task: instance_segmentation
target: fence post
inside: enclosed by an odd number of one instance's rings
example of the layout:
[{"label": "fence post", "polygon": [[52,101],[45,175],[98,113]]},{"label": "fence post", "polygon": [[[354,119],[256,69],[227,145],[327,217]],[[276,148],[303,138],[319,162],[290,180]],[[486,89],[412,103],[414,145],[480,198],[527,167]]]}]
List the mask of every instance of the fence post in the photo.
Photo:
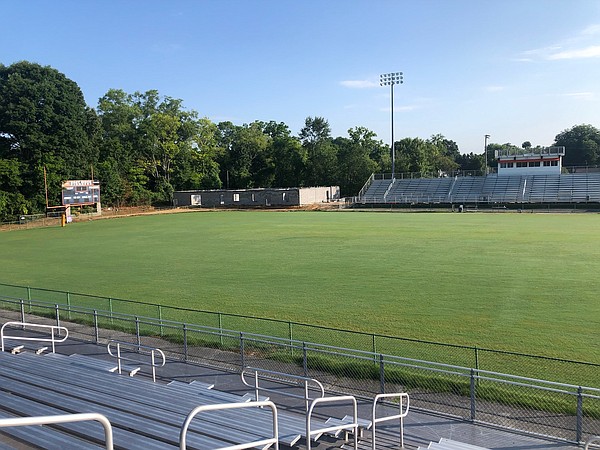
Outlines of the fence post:
[{"label": "fence post", "polygon": [[576,442],[582,442],[583,415],[583,397],[582,395],[583,391],[580,385],[577,392],[577,400],[576,433]]},{"label": "fence post", "polygon": [[184,322],[183,327],[183,337],[184,357],[184,361],[187,362],[188,360],[188,350],[187,331],[187,326]]},{"label": "fence post", "polygon": [[245,358],[244,339],[243,332],[240,332],[240,346],[241,366],[242,371],[245,367]]},{"label": "fence post", "polygon": [[476,397],[475,374],[475,370],[471,368],[470,375],[470,394],[471,412],[470,419],[471,421],[475,421],[476,415]]},{"label": "fence post", "polygon": [[304,342],[302,343],[303,353],[303,364],[304,376],[307,377],[308,377],[308,369],[307,354],[307,350],[306,343]]},{"label": "fence post", "polygon": [[163,332],[162,313],[162,309],[161,305],[159,305],[157,306],[158,310],[158,316],[159,322],[160,336],[163,337]]},{"label": "fence post", "polygon": [[31,287],[29,286],[27,286],[27,297],[29,309],[29,313],[31,313]]},{"label": "fence post", "polygon": [[223,338],[222,316],[222,315],[219,311],[218,316],[218,323],[220,342],[220,343],[222,347],[224,343]]},{"label": "fence post", "polygon": [[109,308],[110,318],[111,326],[113,323],[113,311],[112,298],[108,298]]},{"label": "fence post", "polygon": [[136,337],[136,339],[138,347],[138,353],[139,351],[139,346],[141,345],[140,332],[140,326],[139,317],[136,316],[135,319]]},{"label": "fence post", "polygon": [[93,312],[95,336],[95,342],[97,346],[99,342],[99,334],[98,321],[97,310],[94,310]]},{"label": "fence post", "polygon": [[25,315],[24,300],[22,299],[20,300],[21,314],[21,322],[24,323],[25,323]]},{"label": "fence post", "polygon": [[293,330],[292,323],[290,320],[288,323],[288,331],[290,348],[291,354],[292,359],[293,357],[294,352],[293,337]]},{"label": "fence post", "polygon": [[379,357],[380,377],[380,393],[383,394],[385,393],[385,376],[384,359],[384,355],[380,353]]},{"label": "fence post", "polygon": [[[477,376],[479,376],[479,356],[478,347],[476,346],[474,347],[475,357],[475,367],[477,371]],[[477,378],[476,383],[477,381],[477,386],[479,383],[479,378]]]},{"label": "fence post", "polygon": [[67,316],[68,320],[71,320],[71,299],[70,292],[68,292],[66,293],[67,305],[67,312],[68,312]]},{"label": "fence post", "polygon": [[[55,308],[56,324],[57,327],[60,327],[60,323],[59,308],[59,304],[55,304]],[[60,337],[60,328],[58,331]]]}]

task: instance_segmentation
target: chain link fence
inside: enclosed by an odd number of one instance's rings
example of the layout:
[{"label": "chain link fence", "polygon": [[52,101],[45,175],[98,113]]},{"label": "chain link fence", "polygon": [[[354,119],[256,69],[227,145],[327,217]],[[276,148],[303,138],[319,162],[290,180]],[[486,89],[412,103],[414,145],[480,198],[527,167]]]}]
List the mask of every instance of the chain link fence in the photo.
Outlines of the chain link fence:
[{"label": "chain link fence", "polygon": [[[289,334],[283,337],[229,329],[222,326],[204,326],[192,323],[125,313],[36,300],[0,297],[2,319],[67,326],[71,337],[104,345],[111,339],[159,348],[171,359],[205,365],[238,373],[247,366],[318,379],[330,393],[352,394],[358,397],[370,398],[379,393],[406,392],[410,394],[412,407],[463,419],[579,443],[593,435],[600,435],[600,389],[580,384],[546,381],[541,378],[517,376],[467,365],[428,361],[424,359],[393,355],[379,350],[386,347],[375,336],[359,335],[367,349],[326,344],[297,338]],[[459,351],[452,358],[469,360],[468,348],[457,347]],[[342,333],[338,342],[353,343],[348,334]],[[589,365],[590,374],[598,376],[599,366]],[[286,329],[282,321],[279,329]],[[508,358],[515,355],[502,354]]]},{"label": "chain link fence", "polygon": [[29,300],[33,299],[63,305],[106,311],[113,315],[124,314],[155,319],[161,321],[185,322],[205,327],[210,327],[276,337],[292,341],[304,341],[369,352],[393,355],[497,372],[501,372],[564,383],[590,386],[600,388],[599,364],[581,362],[473,347],[448,344],[329,328],[286,321],[258,318],[249,316],[179,308],[142,302],[7,284],[0,284],[0,296]]}]

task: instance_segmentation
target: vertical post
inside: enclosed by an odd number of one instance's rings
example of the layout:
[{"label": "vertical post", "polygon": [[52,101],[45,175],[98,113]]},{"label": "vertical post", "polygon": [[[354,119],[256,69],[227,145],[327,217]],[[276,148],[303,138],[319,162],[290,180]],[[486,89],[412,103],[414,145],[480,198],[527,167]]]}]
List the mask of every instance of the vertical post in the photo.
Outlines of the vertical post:
[{"label": "vertical post", "polygon": [[218,316],[218,327],[219,329],[220,343],[222,347],[224,343],[223,336],[222,316],[222,315],[219,311]]},{"label": "vertical post", "polygon": [[475,366],[477,377],[477,385],[479,385],[479,356],[478,347],[474,347],[475,362]]},{"label": "vertical post", "polygon": [[188,350],[187,331],[187,326],[184,322],[183,327],[183,339],[184,357],[184,361],[188,362]]},{"label": "vertical post", "polygon": [[391,92],[391,148],[392,170],[392,183],[395,178],[395,159],[394,124],[394,85],[403,83],[403,72],[396,72],[392,73],[384,74],[380,75],[380,86],[385,86],[389,85]]},{"label": "vertical post", "polygon": [[24,323],[25,323],[25,315],[24,300],[22,299],[20,300],[21,318],[21,322]]},{"label": "vertical post", "polygon": [[475,377],[475,373],[474,369],[471,369],[470,374],[470,401],[471,405],[470,419],[471,421],[475,421],[476,415],[476,394]]},{"label": "vertical post", "polygon": [[29,309],[29,313],[31,313],[31,299],[32,301],[31,294],[31,289],[29,285],[27,288],[27,297]]},{"label": "vertical post", "polygon": [[163,337],[164,332],[163,332],[162,313],[162,309],[161,305],[159,305],[157,306],[158,310],[158,316],[159,322],[160,336]]},{"label": "vertical post", "polygon": [[582,442],[583,415],[583,397],[582,395],[583,391],[580,385],[577,392],[577,401],[576,424],[576,442]]},{"label": "vertical post", "polygon": [[304,376],[307,377],[308,375],[308,369],[307,354],[307,350],[306,343],[304,342],[302,343],[303,353],[303,364]]},{"label": "vertical post", "polygon": [[138,353],[139,351],[139,346],[141,345],[140,330],[140,322],[138,317],[136,315],[135,320],[136,336],[136,340],[138,347]]},{"label": "vertical post", "polygon": [[94,310],[93,312],[94,324],[95,340],[96,346],[99,342],[99,336],[98,319],[97,310]]},{"label": "vertical post", "polygon": [[392,183],[395,178],[395,154],[394,131],[394,82],[392,82],[390,88],[391,86],[391,142],[392,164]]},{"label": "vertical post", "polygon": [[[55,308],[56,326],[59,327],[60,325],[60,320],[59,309],[59,305],[57,304],[55,304]],[[59,331],[59,336],[60,334],[60,329]]]},{"label": "vertical post", "polygon": [[243,332],[240,332],[240,346],[241,366],[242,371],[245,367],[246,366],[245,362],[245,358],[244,339]]},{"label": "vertical post", "polygon": [[70,292],[67,292],[66,294],[67,306],[68,316],[67,314],[68,320],[71,320],[71,299]]},{"label": "vertical post", "polygon": [[385,393],[385,374],[384,359],[384,355],[380,353],[379,357],[380,377],[380,393],[383,394]]},{"label": "vertical post", "polygon": [[293,339],[293,330],[292,323],[290,320],[288,323],[288,333],[290,346],[291,356],[293,357],[294,350]]},{"label": "vertical post", "polygon": [[112,298],[108,298],[109,306],[110,322],[112,326],[113,323],[113,311]]}]

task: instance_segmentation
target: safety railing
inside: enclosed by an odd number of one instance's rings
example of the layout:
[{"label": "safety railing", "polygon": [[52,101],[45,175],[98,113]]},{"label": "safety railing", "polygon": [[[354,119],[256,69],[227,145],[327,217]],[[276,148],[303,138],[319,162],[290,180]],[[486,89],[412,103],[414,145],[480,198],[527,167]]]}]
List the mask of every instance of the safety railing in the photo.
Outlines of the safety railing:
[{"label": "safety railing", "polygon": [[[356,397],[348,395],[346,396],[326,397],[313,399],[309,407],[306,416],[306,444],[307,450],[311,450],[311,436],[341,430],[351,430],[354,438],[354,449],[358,449],[358,427],[357,404]],[[311,429],[311,420],[313,412],[316,406],[325,403],[347,403],[351,402],[353,407],[352,416],[352,423],[348,423],[327,427],[316,429]]]},{"label": "safety railing", "polygon": [[[29,341],[38,342],[50,342],[52,347],[52,353],[55,353],[55,344],[63,342],[68,338],[68,329],[64,327],[60,326],[47,325],[13,321],[4,324],[0,330],[1,349],[3,353],[5,350],[5,340]],[[50,337],[37,337],[18,335],[7,335],[5,329],[12,327],[18,327],[21,331],[25,331],[28,328],[38,330],[50,330]],[[64,336],[60,335],[64,332]]]},{"label": "safety railing", "polygon": [[[310,402],[314,400],[325,396],[325,391],[323,386],[317,379],[263,369],[251,367],[245,367],[241,373],[241,379],[244,385],[253,389],[255,393],[255,399],[257,402],[261,391],[274,392],[284,396],[295,398],[302,398],[305,402],[305,411],[308,411]],[[264,376],[264,379],[292,386],[302,386],[304,390],[304,395],[300,395],[280,390],[267,388],[259,385],[260,374]],[[314,398],[310,397],[310,389],[319,391],[319,397]],[[254,378],[254,383],[250,384],[246,379],[246,374],[251,374]]]},{"label": "safety railing", "polygon": [[232,446],[223,447],[215,450],[236,450],[256,447],[267,448],[271,445],[274,445],[276,450],[280,449],[279,448],[278,419],[277,413],[277,409],[274,403],[270,401],[262,401],[258,402],[235,403],[198,406],[189,413],[182,426],[180,433],[180,450],[187,450],[186,442],[187,432],[190,425],[195,416],[202,412],[230,409],[238,409],[254,407],[267,407],[271,409],[272,413],[272,431],[273,437],[256,441],[237,444]]},{"label": "safety railing", "polygon": [[[110,340],[107,345],[107,350],[110,355],[116,358],[117,362],[117,370],[120,375],[122,372],[122,361],[136,362],[136,364],[147,365],[151,366],[152,376],[154,383],[156,380],[156,368],[165,366],[166,358],[163,351],[154,347],[114,340]],[[151,360],[150,362],[142,361],[137,358],[128,357],[121,354],[121,349],[124,348],[130,350],[135,350],[139,354],[144,352],[150,356]],[[160,363],[155,362],[157,353],[161,359]],[[116,354],[112,352],[112,347],[116,347]]]},{"label": "safety railing", "polygon": [[113,450],[113,436],[112,427],[109,421],[104,415],[96,413],[80,413],[76,414],[61,415],[47,416],[25,417],[0,419],[0,428],[9,427],[55,424],[79,422],[84,421],[96,421],[101,423],[104,429],[105,441],[105,446],[106,450]]},{"label": "safety railing", "polygon": [[593,436],[588,439],[585,444],[584,450],[588,450],[594,448],[600,448],[600,445],[595,443],[600,443],[600,436]]},{"label": "safety railing", "polygon": [[[410,401],[408,393],[390,393],[388,394],[379,394],[375,396],[372,409],[372,450],[376,450],[376,424],[392,420],[399,419],[400,439],[400,448],[404,449],[404,419],[408,414],[410,407]],[[382,416],[383,417],[377,417],[377,409],[378,403],[385,399],[396,399],[398,406],[399,412],[398,414]]]}]

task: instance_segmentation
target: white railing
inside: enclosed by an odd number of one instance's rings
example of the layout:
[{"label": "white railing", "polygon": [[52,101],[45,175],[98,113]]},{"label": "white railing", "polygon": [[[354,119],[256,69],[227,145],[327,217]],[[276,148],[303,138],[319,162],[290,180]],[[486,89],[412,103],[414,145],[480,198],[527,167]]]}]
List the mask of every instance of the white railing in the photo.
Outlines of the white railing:
[{"label": "white railing", "polygon": [[0,419],[0,427],[26,426],[37,425],[56,424],[77,422],[86,421],[97,421],[101,423],[104,429],[105,439],[105,446],[106,450],[113,450],[113,438],[112,427],[109,421],[104,415],[96,413],[80,413],[78,414],[58,415],[50,416],[24,417]]},{"label": "white railing", "polygon": [[[31,341],[38,342],[51,342],[52,348],[52,353],[55,353],[55,344],[63,342],[68,338],[68,329],[61,326],[55,326],[12,321],[14,322],[6,322],[0,330],[1,349],[3,353],[5,350],[5,340]],[[43,338],[41,337],[35,337],[19,335],[7,335],[5,329],[12,327],[19,327],[20,330],[24,331],[28,328],[31,328],[43,330],[50,330],[50,337]],[[57,338],[55,335],[56,331],[60,337],[62,331],[65,333],[64,337]]]},{"label": "white railing", "polygon": [[185,420],[180,432],[180,450],[186,450],[186,442],[187,432],[191,422],[197,414],[207,411],[212,411],[230,409],[237,409],[253,407],[268,407],[272,410],[273,437],[266,439],[244,443],[212,450],[236,450],[257,447],[266,448],[271,445],[274,445],[276,450],[280,449],[279,448],[278,419],[277,414],[277,409],[274,403],[270,401],[263,401],[259,402],[235,403],[198,406],[189,413]]},{"label": "white railing", "polygon": [[[255,393],[255,401],[259,400],[260,391],[274,392],[289,397],[305,399],[305,411],[309,410],[309,402],[314,399],[310,397],[310,388],[319,390],[320,398],[325,397],[325,391],[323,385],[317,380],[312,378],[288,374],[269,370],[250,367],[245,367],[241,373],[241,379],[244,385],[254,389]],[[279,390],[262,387],[259,386],[259,374],[268,375],[263,378],[292,386],[303,386],[304,392],[303,396]],[[254,383],[250,384],[246,379],[246,375],[249,371],[254,378]]]},{"label": "white railing", "polygon": [[[153,382],[156,382],[156,368],[165,366],[166,358],[163,351],[154,347],[114,340],[110,340],[107,345],[107,350],[109,354],[117,359],[117,370],[120,375],[122,372],[122,360],[151,366]],[[125,348],[131,350],[136,350],[138,354],[144,351],[151,356],[151,362],[147,362],[141,361],[137,358],[126,357],[121,354],[121,348]],[[156,362],[156,354],[160,355],[162,361],[159,363]],[[116,354],[112,353],[111,346],[116,346]]]},{"label": "white railing", "polygon": [[[376,424],[390,420],[399,419],[400,423],[400,449],[404,448],[403,420],[407,415],[410,408],[410,401],[408,393],[391,393],[389,394],[382,394],[376,395],[373,402],[372,415],[372,450],[376,450]],[[388,399],[391,398],[397,398],[398,402],[399,413],[394,415],[379,417],[376,414],[376,409],[378,402],[382,399]],[[403,409],[404,399],[406,402],[404,411]]]},{"label": "white railing", "polygon": [[[317,434],[327,433],[340,430],[351,430],[354,437],[354,449],[358,449],[358,429],[357,402],[355,396],[337,396],[335,397],[327,397],[314,399],[311,403],[306,416],[306,442],[307,450],[311,450],[311,436]],[[353,407],[353,415],[352,413],[353,422],[351,423],[333,426],[312,430],[311,427],[311,419],[314,408],[319,404],[324,403],[341,403],[344,402],[351,402]]]},{"label": "white railing", "polygon": [[[599,442],[600,442],[600,436],[593,436],[588,439],[585,444],[584,450],[588,450],[591,448],[597,448],[597,444],[594,443]],[[593,447],[589,447],[593,444],[594,444]]]}]

